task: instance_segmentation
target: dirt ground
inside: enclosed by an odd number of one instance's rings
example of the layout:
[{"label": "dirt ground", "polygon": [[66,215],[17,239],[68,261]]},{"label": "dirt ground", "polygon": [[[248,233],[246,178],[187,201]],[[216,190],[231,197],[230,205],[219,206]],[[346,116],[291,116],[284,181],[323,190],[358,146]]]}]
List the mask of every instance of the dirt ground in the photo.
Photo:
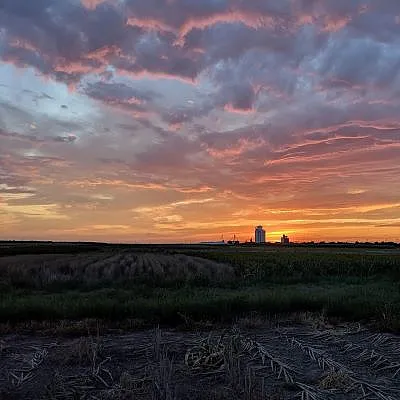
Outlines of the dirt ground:
[{"label": "dirt ground", "polygon": [[10,335],[0,337],[0,400],[29,399],[191,399],[330,399],[400,399],[400,337],[389,334],[374,333],[355,324],[333,326],[313,323],[298,323],[285,321],[277,324],[266,323],[250,328],[244,324],[210,332],[186,332],[156,328],[140,332],[74,338],[62,337]]}]

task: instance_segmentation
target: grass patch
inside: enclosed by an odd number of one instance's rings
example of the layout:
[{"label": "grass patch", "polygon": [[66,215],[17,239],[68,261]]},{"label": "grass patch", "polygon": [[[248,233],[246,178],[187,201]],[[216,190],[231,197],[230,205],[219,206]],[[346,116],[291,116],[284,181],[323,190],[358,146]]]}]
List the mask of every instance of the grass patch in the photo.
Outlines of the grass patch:
[{"label": "grass patch", "polygon": [[239,315],[254,312],[271,314],[310,311],[325,312],[327,316],[372,321],[382,329],[398,331],[400,327],[400,288],[399,284],[400,256],[395,254],[377,255],[287,251],[234,251],[222,250],[203,251],[197,255],[119,251],[70,255],[41,255],[14,257],[3,257],[0,261],[0,306],[0,320],[15,323],[28,321],[96,319],[115,321],[134,319],[150,323],[174,325],[182,323],[182,315],[194,321],[230,321]]},{"label": "grass patch", "polygon": [[256,311],[270,314],[303,311],[325,311],[328,316],[337,316],[352,320],[371,319],[386,323],[388,329],[396,329],[400,314],[400,298],[397,285],[386,282],[378,282],[366,284],[344,284],[328,282],[319,285],[297,284],[289,285],[251,286],[238,289],[210,288],[193,288],[169,289],[165,288],[153,289],[147,294],[143,293],[143,287],[140,291],[119,289],[103,289],[90,292],[71,291],[60,293],[48,293],[40,292],[26,293],[16,292],[2,295],[0,307],[0,319],[15,322],[21,320],[42,320],[99,318],[108,320],[139,319],[160,324],[178,324],[182,322],[182,313],[195,320],[229,321],[239,314]]}]

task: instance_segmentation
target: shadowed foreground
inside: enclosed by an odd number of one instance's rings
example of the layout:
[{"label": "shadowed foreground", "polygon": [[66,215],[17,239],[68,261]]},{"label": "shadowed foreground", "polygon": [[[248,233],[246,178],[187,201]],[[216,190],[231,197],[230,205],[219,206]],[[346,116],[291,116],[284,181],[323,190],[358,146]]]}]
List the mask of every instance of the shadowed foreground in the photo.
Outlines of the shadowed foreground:
[{"label": "shadowed foreground", "polygon": [[277,323],[261,323],[257,320],[240,321],[232,328],[209,332],[186,333],[156,328],[152,330],[122,335],[90,336],[68,339],[6,335],[1,342],[0,381],[2,399],[141,399],[291,399],[295,398],[314,399],[357,399],[362,398],[388,400],[398,399],[400,395],[400,338],[393,335],[372,333],[356,324],[343,324],[334,328],[321,319],[303,314],[302,324],[291,321],[281,321]]}]

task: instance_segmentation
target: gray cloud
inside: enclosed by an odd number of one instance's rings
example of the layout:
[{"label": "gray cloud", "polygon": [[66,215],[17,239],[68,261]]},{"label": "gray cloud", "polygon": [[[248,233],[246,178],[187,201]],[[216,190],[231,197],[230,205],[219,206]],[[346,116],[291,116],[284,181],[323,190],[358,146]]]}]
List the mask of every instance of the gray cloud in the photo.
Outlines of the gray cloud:
[{"label": "gray cloud", "polygon": [[88,85],[84,90],[87,95],[97,100],[103,101],[105,103],[128,110],[144,112],[150,107],[153,100],[160,96],[150,90],[140,90],[121,83],[108,83],[99,81]]},{"label": "gray cloud", "polygon": [[[10,133],[7,129],[0,131],[1,140],[16,152],[45,140],[42,149],[46,157],[20,160],[14,171],[58,163],[80,157],[94,168],[108,156],[114,161],[105,164],[124,168],[125,178],[133,171],[144,171],[167,178],[200,180],[203,184],[224,190],[233,189],[244,196],[252,184],[252,195],[266,190],[255,179],[277,182],[274,190],[278,192],[293,179],[290,169],[295,167],[298,181],[314,193],[318,182],[342,174],[345,180],[353,168],[360,174],[394,159],[399,150],[394,145],[399,139],[397,128],[386,129],[397,117],[400,89],[399,72],[400,62],[399,42],[400,24],[395,20],[400,13],[398,0],[372,0],[368,2],[357,0],[248,1],[232,0],[175,0],[128,0],[124,2],[105,2],[92,9],[87,9],[77,0],[43,0],[37,1],[5,0],[0,3],[1,59],[22,68],[32,67],[49,77],[72,85],[80,83],[79,92],[110,105],[137,112],[134,120],[108,124],[105,117],[101,125],[108,134],[101,135],[93,124],[94,138],[75,139],[91,122],[50,121],[43,127],[54,132],[52,140],[47,133],[35,134]],[[191,106],[177,88],[170,105],[168,95],[161,99],[155,88],[158,78],[178,78],[199,89]],[[11,113],[25,122],[34,119],[19,109],[3,109],[3,115]],[[148,90],[134,84],[142,75],[155,82]],[[252,119],[223,112],[224,107],[232,111],[252,112]],[[188,125],[181,132],[168,132],[166,125],[175,126]],[[120,170],[110,168],[110,176],[118,176]],[[117,83],[119,74],[125,74],[124,83]],[[200,121],[212,113],[213,121]],[[149,118],[144,114],[149,110],[155,114]],[[3,160],[3,167],[13,168]]]},{"label": "gray cloud", "polygon": [[[252,2],[213,0],[199,2],[184,0],[169,2],[164,0],[115,2],[105,2],[88,11],[77,1],[43,0],[27,5],[21,0],[6,0],[0,6],[0,21],[5,30],[7,44],[2,52],[2,58],[20,66],[29,65],[43,73],[70,84],[76,84],[89,72],[104,74],[109,64],[126,73],[138,74],[145,72],[194,80],[205,71],[216,79],[227,104],[239,109],[249,109],[254,100],[254,93],[242,83],[244,79],[255,81],[259,84],[278,85],[280,90],[292,95],[298,79],[287,72],[302,67],[319,72],[324,86],[338,86],[342,80],[354,85],[372,83],[378,85],[390,85],[397,78],[400,56],[391,50],[396,48],[400,25],[396,21],[397,3],[372,1],[364,9],[365,3],[359,0],[343,1],[332,0],[291,2],[283,1],[278,4],[257,0]],[[220,76],[235,74],[234,81],[225,82]],[[308,19],[313,21],[313,26],[303,23]],[[392,47],[384,48],[382,42]]]},{"label": "gray cloud", "polygon": [[57,136],[52,139],[56,142],[68,143],[72,143],[76,141],[77,137],[73,135],[68,135],[70,136]]}]

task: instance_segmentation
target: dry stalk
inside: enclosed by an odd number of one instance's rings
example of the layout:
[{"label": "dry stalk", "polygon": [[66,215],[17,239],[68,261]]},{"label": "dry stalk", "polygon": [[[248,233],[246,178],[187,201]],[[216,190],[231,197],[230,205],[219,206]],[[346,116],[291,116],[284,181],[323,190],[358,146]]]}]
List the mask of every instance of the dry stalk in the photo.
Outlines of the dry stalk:
[{"label": "dry stalk", "polygon": [[370,336],[368,336],[365,340],[371,343],[376,345],[380,345],[385,344],[391,341],[391,338],[384,334],[381,334],[377,333],[379,334],[374,334]]},{"label": "dry stalk", "polygon": [[[102,361],[97,363],[96,360],[93,361],[92,368],[91,372],[92,376],[102,383],[106,388],[110,387],[114,380],[112,375],[110,371],[108,369],[104,368],[104,365],[111,360],[111,357],[108,357]],[[111,383],[109,384],[106,382],[102,375],[103,374],[107,375],[107,378],[109,378]]]},{"label": "dry stalk", "polygon": [[[358,400],[370,398],[374,396],[375,399],[384,400],[399,400],[400,390],[398,389],[390,388],[386,385],[384,386],[371,383],[360,378],[358,378],[354,377],[350,377],[355,385],[358,385],[363,394]],[[397,395],[394,398],[394,392]]]},{"label": "dry stalk", "polygon": [[243,351],[251,354],[253,359],[260,357],[264,366],[268,362],[271,369],[277,375],[278,379],[282,378],[288,383],[294,383],[294,375],[297,371],[291,366],[282,360],[270,351],[264,346],[260,343],[256,341],[241,335],[237,328],[234,328],[233,333],[234,331],[233,340],[238,342],[242,350]]},{"label": "dry stalk", "polygon": [[58,372],[55,373],[52,383],[46,387],[46,398],[53,400],[66,400],[85,399],[87,393],[96,389],[96,387],[93,383],[91,377],[86,375],[78,376],[63,376]]},{"label": "dry stalk", "polygon": [[396,377],[400,372],[400,362],[394,362],[388,359],[386,356],[379,353],[373,349],[365,349],[361,346],[350,342],[344,346],[346,352],[355,351],[359,353],[353,356],[357,360],[370,364],[369,365],[373,368],[380,372],[387,371],[392,371],[392,378],[396,378]]},{"label": "dry stalk", "polygon": [[7,348],[5,340],[0,340],[0,356],[6,348]]},{"label": "dry stalk", "polygon": [[[392,371],[392,378],[395,378],[400,372],[400,362],[395,362],[390,360],[384,355],[373,349],[366,349],[362,346],[345,339],[333,337],[329,332],[325,331],[313,336],[314,339],[322,340],[325,342],[333,342],[336,344],[341,345],[345,353],[352,352],[358,353],[353,355],[353,358],[361,362],[368,363],[373,368],[380,372],[385,371]],[[388,339],[382,339],[382,335],[375,335],[371,337],[372,343],[376,345],[377,342],[382,343],[387,343]]]},{"label": "dry stalk", "polygon": [[[312,360],[316,361],[323,370],[324,366],[328,366],[332,371],[338,372],[346,376],[352,383],[347,392],[354,390],[357,386],[361,390],[363,394],[360,400],[369,398],[373,395],[375,399],[384,400],[394,400],[399,398],[400,390],[395,388],[392,388],[387,385],[384,386],[369,382],[359,377],[351,370],[329,357],[327,353],[303,343],[295,338],[290,339],[286,338],[289,342],[298,347],[309,356]],[[395,392],[397,397],[393,397]]]},{"label": "dry stalk", "polygon": [[211,335],[206,338],[201,340],[194,346],[188,349],[185,355],[185,364],[189,369],[194,370],[216,370],[222,367],[226,361],[225,358],[227,349],[225,344],[223,342],[223,336],[220,336],[216,342],[213,339]]},{"label": "dry stalk", "polygon": [[311,346],[305,343],[294,337],[290,338],[286,336],[286,340],[293,346],[297,346],[305,353],[314,361],[316,361],[321,369],[324,370],[328,369],[333,371],[345,373],[351,373],[351,371],[345,366],[329,357],[329,355],[324,351],[320,349]]},{"label": "dry stalk", "polygon": [[160,360],[161,356],[161,351],[162,349],[161,344],[162,338],[162,334],[161,330],[159,326],[158,326],[154,329],[153,336],[153,348],[154,356],[157,361]]},{"label": "dry stalk", "polygon": [[247,400],[252,400],[256,398],[260,398],[262,399],[266,398],[265,391],[265,384],[264,379],[261,379],[261,387],[260,392],[257,392],[257,390],[256,369],[251,367],[247,367],[246,373],[244,377],[244,399]]},{"label": "dry stalk", "polygon": [[295,383],[301,390],[302,391],[295,396],[299,398],[302,400],[325,400],[328,398],[329,394],[325,391],[320,390],[317,388],[299,382],[295,382]]},{"label": "dry stalk", "polygon": [[139,378],[134,377],[127,372],[123,372],[120,377],[119,384],[120,389],[124,391],[139,394],[144,394],[147,387],[152,380],[147,374]]},{"label": "dry stalk", "polygon": [[349,377],[349,376],[344,373],[340,372],[330,371],[325,377],[321,379],[318,385],[320,389],[329,390],[341,390],[347,392],[354,385]]},{"label": "dry stalk", "polygon": [[153,373],[153,385],[152,398],[155,400],[176,400],[176,389],[173,382],[174,374],[174,360],[169,357],[166,349],[163,349],[159,354],[159,358],[155,369]]},{"label": "dry stalk", "polygon": [[119,382],[115,384],[110,388],[107,389],[100,392],[100,396],[101,400],[129,400],[138,398],[141,398],[147,394],[150,386],[152,383],[152,379],[146,375],[140,378],[135,377],[127,372],[123,372],[120,377]]},{"label": "dry stalk", "polygon": [[26,361],[26,365],[16,369],[9,371],[9,377],[12,385],[16,387],[20,387],[29,381],[34,377],[34,373],[36,369],[40,367],[40,366],[48,355],[48,351],[46,349],[42,349],[36,351],[29,360],[24,360]]}]

